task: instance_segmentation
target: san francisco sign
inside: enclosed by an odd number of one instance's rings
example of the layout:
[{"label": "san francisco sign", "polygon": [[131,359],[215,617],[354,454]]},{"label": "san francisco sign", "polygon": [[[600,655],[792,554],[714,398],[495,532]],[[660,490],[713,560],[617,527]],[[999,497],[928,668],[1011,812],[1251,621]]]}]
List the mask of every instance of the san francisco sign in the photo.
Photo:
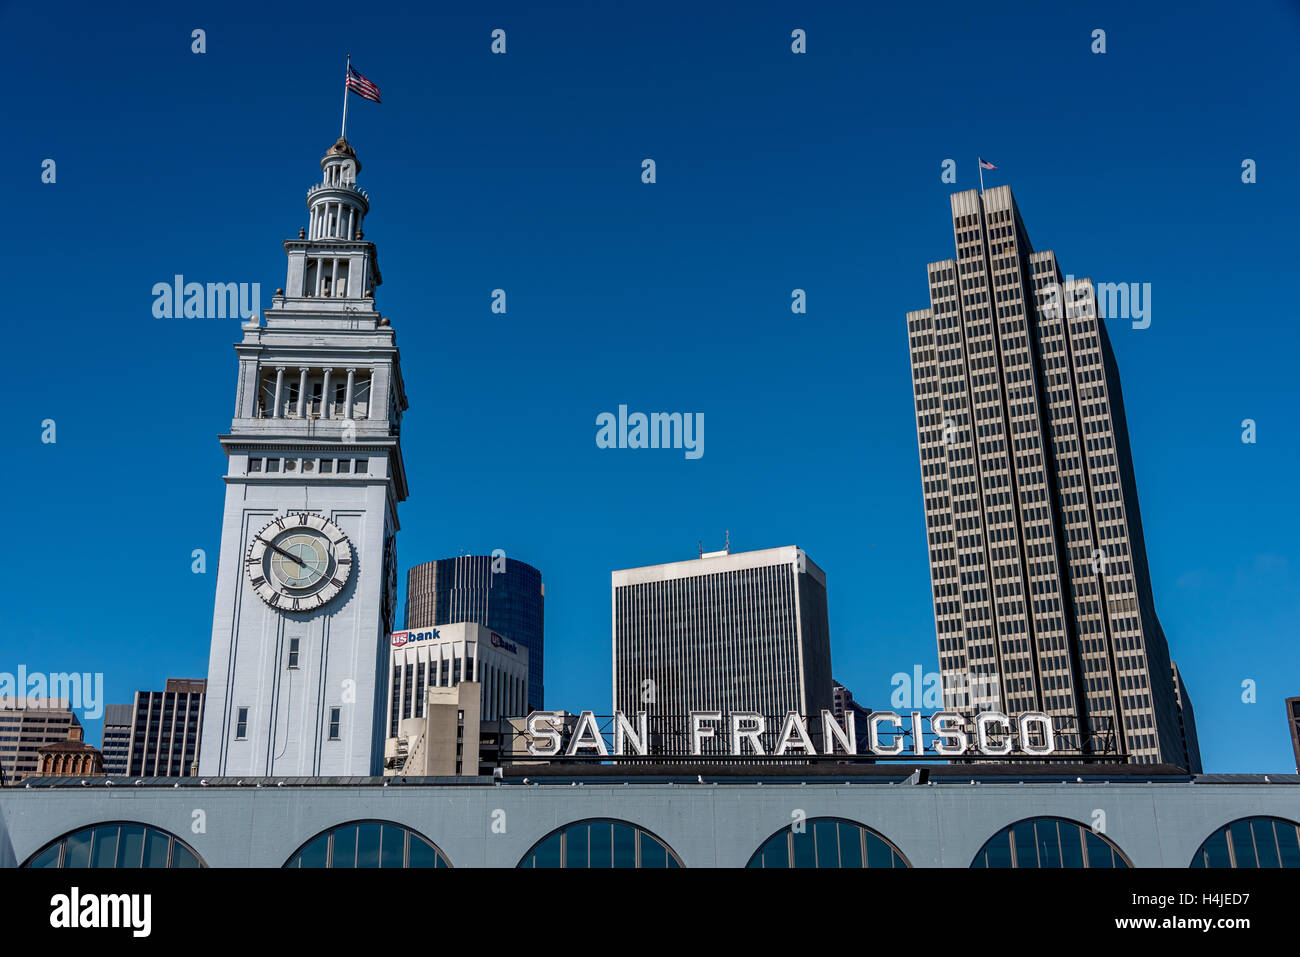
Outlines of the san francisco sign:
[{"label": "san francisco sign", "polygon": [[[822,710],[818,721],[790,711],[778,725],[757,712],[741,711],[724,714],[720,711],[691,711],[682,729],[674,729],[673,738],[689,737],[689,750],[675,748],[671,750],[698,756],[755,757],[861,755],[935,757],[979,756],[1000,757],[1017,754],[1036,758],[1054,754],[1058,736],[1051,717],[1042,711],[1024,712],[1015,717],[992,710],[966,716],[954,711],[940,711],[927,716],[915,711],[906,717],[892,711],[873,712],[866,720],[866,740],[859,741],[853,715],[840,723],[830,711]],[[526,720],[527,753],[540,757],[611,757],[648,755],[652,742],[649,714],[642,710],[632,716],[616,711],[603,729],[594,712],[584,711],[577,715],[557,711],[533,711]],[[657,717],[655,731],[661,739],[664,719]]]}]

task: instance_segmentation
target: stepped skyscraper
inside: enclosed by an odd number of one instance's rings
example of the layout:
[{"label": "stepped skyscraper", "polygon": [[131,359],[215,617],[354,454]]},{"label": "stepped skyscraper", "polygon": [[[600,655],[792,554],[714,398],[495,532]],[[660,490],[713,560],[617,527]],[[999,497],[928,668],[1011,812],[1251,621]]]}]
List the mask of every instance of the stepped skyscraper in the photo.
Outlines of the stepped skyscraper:
[{"label": "stepped skyscraper", "polygon": [[[1091,280],[1065,276],[1052,251],[1034,252],[1009,186],[955,193],[950,199],[957,258],[928,264],[930,307],[907,315],[936,628],[946,706],[964,710],[1045,711],[1065,725],[1112,733],[1115,749],[1138,762],[1200,767],[1190,711],[1181,715],[1167,641],[1155,612],[1117,366]],[[1085,750],[1102,746],[1084,734],[1077,745]]]},{"label": "stepped skyscraper", "polygon": [[379,775],[382,768],[389,650],[395,612],[397,507],[408,495],[398,428],[407,405],[393,328],[375,309],[375,291],[381,281],[374,244],[364,240],[362,225],[370,197],[355,182],[362,166],[348,140],[340,138],[321,159],[322,179],[307,192],[309,225],[283,244],[288,258],[286,288],[277,291],[263,325],[256,316],[242,326],[233,423],[221,442],[227,455],[226,494],[200,763],[202,776]]}]

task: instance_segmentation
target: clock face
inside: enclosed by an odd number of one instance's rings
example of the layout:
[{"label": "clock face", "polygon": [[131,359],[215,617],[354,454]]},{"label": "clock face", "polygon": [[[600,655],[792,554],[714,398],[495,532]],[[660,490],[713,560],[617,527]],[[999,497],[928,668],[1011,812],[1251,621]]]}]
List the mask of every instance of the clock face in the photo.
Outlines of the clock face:
[{"label": "clock face", "polygon": [[325,605],[342,591],[351,572],[352,550],[347,536],[337,525],[318,515],[299,513],[279,518],[263,527],[250,544],[246,561],[246,570],[254,590],[268,605],[283,611],[310,611]]}]

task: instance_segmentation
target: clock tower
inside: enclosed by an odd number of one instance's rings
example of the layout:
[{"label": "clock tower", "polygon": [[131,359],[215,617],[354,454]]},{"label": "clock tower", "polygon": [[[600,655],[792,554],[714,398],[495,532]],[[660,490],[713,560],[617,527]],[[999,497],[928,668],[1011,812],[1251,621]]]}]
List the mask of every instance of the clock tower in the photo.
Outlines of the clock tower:
[{"label": "clock tower", "polygon": [[381,281],[375,246],[364,239],[363,220],[369,209],[369,195],[356,184],[361,165],[348,140],[340,138],[322,158],[323,180],[308,190],[309,225],[284,244],[288,260],[286,288],[277,291],[262,323],[256,315],[242,325],[234,416],[229,433],[220,436],[228,468],[200,765],[203,777],[377,775],[382,771],[389,647],[395,609],[397,507],[408,495],[398,429],[407,404],[393,328],[375,309],[375,291]]}]

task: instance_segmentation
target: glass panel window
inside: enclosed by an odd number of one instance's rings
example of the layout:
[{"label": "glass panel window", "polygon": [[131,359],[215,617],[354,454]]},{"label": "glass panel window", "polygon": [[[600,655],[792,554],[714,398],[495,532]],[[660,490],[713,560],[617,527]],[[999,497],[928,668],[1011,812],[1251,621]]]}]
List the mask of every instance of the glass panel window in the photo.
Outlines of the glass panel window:
[{"label": "glass panel window", "polygon": [[534,868],[611,868],[653,868],[680,867],[679,863],[664,844],[648,833],[627,822],[599,819],[571,824],[553,832],[537,843],[519,862],[519,867]]},{"label": "glass panel window", "polygon": [[383,824],[382,829],[380,863],[380,868],[401,868],[405,866],[405,842],[407,832],[402,828],[393,825]]},{"label": "glass panel window", "polygon": [[1208,837],[1198,849],[1189,866],[1201,868],[1300,868],[1300,824],[1286,819],[1259,816],[1232,822],[1219,828]]},{"label": "glass panel window", "polygon": [[116,865],[120,868],[138,868],[142,867],[145,831],[144,827],[136,825],[125,825],[121,827]]},{"label": "glass panel window", "polygon": [[171,841],[167,835],[153,829],[148,829],[145,834],[142,865],[147,868],[160,868],[168,866],[168,852]]},{"label": "glass panel window", "polygon": [[119,826],[111,825],[94,828],[90,867],[95,868],[111,868],[115,866]]},{"label": "glass panel window", "polygon": [[39,854],[30,861],[26,866],[30,868],[56,868],[59,866],[60,856],[63,846],[63,842],[58,842]]},{"label": "glass panel window", "polygon": [[613,864],[613,832],[615,825],[608,822],[598,822],[592,824],[590,828],[590,868],[611,868]]},{"label": "glass panel window", "polygon": [[198,859],[189,849],[179,842],[173,842],[172,853],[172,868],[199,868],[201,865]]},{"label": "glass panel window", "polygon": [[571,828],[565,835],[565,867],[588,867],[588,838],[589,826],[584,824]]},{"label": "glass panel window", "polygon": [[412,832],[410,836],[409,857],[409,866],[413,868],[448,867],[446,860],[431,844]]},{"label": "glass panel window", "polygon": [[634,828],[623,824],[615,823],[612,828],[613,848],[613,859],[612,866],[622,868],[631,868],[636,866],[636,832]]},{"label": "glass panel window", "polygon": [[838,846],[840,858],[840,868],[863,868],[862,851],[862,840],[863,830],[847,822],[842,821],[837,823],[838,833]]},{"label": "glass panel window", "polygon": [[815,822],[812,827],[816,852],[817,868],[840,868],[838,841],[838,827],[837,822],[829,820]]},{"label": "glass panel window", "polygon": [[1251,832],[1251,822],[1247,820],[1233,822],[1228,828],[1230,841],[1235,861],[1235,866],[1239,868],[1254,868],[1259,866],[1254,846],[1253,836]]},{"label": "glass panel window", "polygon": [[1128,864],[1115,846],[1106,838],[1075,822],[1059,818],[1038,818],[1020,822],[1004,828],[988,840],[972,862],[973,868],[1081,868],[1127,868]]},{"label": "glass panel window", "polygon": [[66,852],[63,865],[66,868],[87,868],[90,863],[90,851],[93,829],[87,828],[69,836],[66,840]]},{"label": "glass panel window", "polygon": [[358,826],[357,868],[378,868],[380,864],[380,844],[382,829],[382,825],[377,822],[363,824]]},{"label": "glass panel window", "polygon": [[297,866],[304,868],[324,868],[328,866],[329,835],[328,834],[312,841],[300,851],[296,858]]},{"label": "glass panel window", "polygon": [[357,833],[358,829],[356,825],[349,825],[336,830],[333,835],[333,846],[330,867],[335,868],[356,868],[357,846]]},{"label": "glass panel window", "polygon": [[439,850],[418,834],[396,823],[378,820],[368,820],[344,824],[318,835],[297,851],[284,866],[291,868],[366,868],[451,867],[449,863]]}]

